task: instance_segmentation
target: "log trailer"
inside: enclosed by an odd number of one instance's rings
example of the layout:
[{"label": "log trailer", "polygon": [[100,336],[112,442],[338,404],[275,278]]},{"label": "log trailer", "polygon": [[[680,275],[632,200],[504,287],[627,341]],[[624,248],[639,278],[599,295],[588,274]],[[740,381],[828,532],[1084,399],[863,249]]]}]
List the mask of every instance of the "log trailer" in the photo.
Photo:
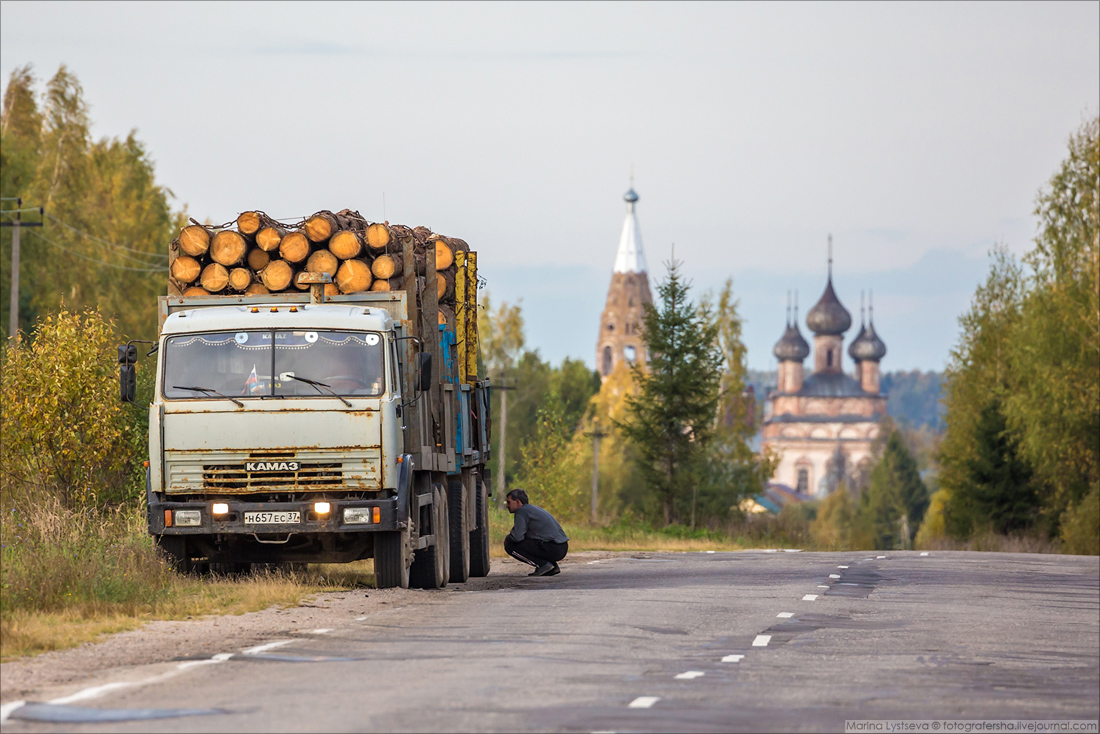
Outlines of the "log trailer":
[{"label": "log trailer", "polygon": [[[160,334],[150,353],[158,355],[154,394],[149,409],[148,530],[180,571],[244,571],[253,564],[334,563],[374,558],[377,587],[437,588],[489,573],[488,498],[490,483],[486,470],[490,444],[489,380],[478,378],[477,253],[458,250],[447,274],[454,282],[454,311],[441,316],[435,273],[435,244],[404,241],[404,271],[388,282],[403,288],[335,295],[330,274],[301,271],[295,284],[309,292],[185,296],[181,293],[159,297]],[[118,348],[122,400],[134,402],[136,343]]]}]

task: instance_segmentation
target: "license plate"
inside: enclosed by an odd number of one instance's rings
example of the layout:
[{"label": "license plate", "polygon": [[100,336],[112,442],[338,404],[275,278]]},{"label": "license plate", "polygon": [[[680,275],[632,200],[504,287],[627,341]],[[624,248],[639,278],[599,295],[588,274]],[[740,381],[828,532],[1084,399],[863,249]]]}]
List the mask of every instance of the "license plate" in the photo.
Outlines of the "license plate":
[{"label": "license plate", "polygon": [[300,523],[300,512],[294,511],[268,512],[264,511],[257,512],[244,512],[244,524],[296,524]]}]

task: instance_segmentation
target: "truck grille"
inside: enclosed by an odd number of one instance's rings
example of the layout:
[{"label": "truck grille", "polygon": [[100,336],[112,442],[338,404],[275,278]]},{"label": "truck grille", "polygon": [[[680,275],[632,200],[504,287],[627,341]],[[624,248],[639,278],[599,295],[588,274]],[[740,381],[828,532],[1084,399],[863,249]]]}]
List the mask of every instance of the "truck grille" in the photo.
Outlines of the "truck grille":
[{"label": "truck grille", "polygon": [[305,490],[316,490],[330,488],[340,488],[343,484],[343,468],[341,463],[303,463],[297,471],[248,471],[243,464],[223,465],[203,465],[203,489],[240,492],[277,490],[282,491]]}]

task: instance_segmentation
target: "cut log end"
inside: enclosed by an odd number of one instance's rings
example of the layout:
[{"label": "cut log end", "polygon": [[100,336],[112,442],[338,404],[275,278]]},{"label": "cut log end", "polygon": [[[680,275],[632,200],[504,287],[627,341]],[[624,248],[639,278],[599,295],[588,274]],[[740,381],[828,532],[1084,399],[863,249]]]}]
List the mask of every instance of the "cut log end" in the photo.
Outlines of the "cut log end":
[{"label": "cut log end", "polygon": [[214,235],[209,248],[210,256],[213,261],[226,267],[231,267],[243,261],[247,248],[247,243],[240,233],[232,230],[223,230]]},{"label": "cut log end", "polygon": [[339,261],[333,253],[327,250],[318,250],[309,257],[306,264],[306,271],[314,273],[327,273],[335,278],[339,265]]},{"label": "cut log end", "polygon": [[172,277],[183,284],[189,284],[194,282],[199,276],[202,270],[202,266],[195,258],[185,255],[180,255],[172,264],[170,270]]},{"label": "cut log end", "polygon": [[383,251],[390,243],[393,239],[392,234],[389,227],[382,223],[374,223],[367,228],[366,235],[367,244],[372,250],[379,251]]},{"label": "cut log end", "polygon": [[246,268],[235,268],[229,272],[229,285],[233,290],[240,291],[245,291],[251,284],[253,280],[253,276],[252,271]]},{"label": "cut log end", "polygon": [[342,260],[352,259],[359,256],[362,250],[362,242],[359,235],[355,232],[350,230],[343,230],[333,235],[330,240],[328,249],[338,258]]},{"label": "cut log end", "polygon": [[245,295],[262,295],[269,294],[270,292],[267,287],[262,284],[257,282],[250,285],[248,287],[245,291]]},{"label": "cut log end", "polygon": [[268,265],[259,275],[263,284],[269,291],[276,292],[283,291],[289,286],[294,275],[294,271],[290,264],[283,260],[273,260]]},{"label": "cut log end", "polygon": [[367,290],[371,286],[373,277],[369,266],[361,260],[350,259],[340,264],[336,276],[336,283],[342,293],[355,293]]},{"label": "cut log end", "polygon": [[229,281],[229,274],[227,269],[219,263],[214,262],[208,265],[203,269],[200,280],[201,287],[211,294],[220,292],[225,289]]},{"label": "cut log end", "polygon": [[236,221],[239,232],[246,235],[253,235],[257,233],[261,226],[262,220],[260,213],[255,211],[248,211],[239,215]]},{"label": "cut log end", "polygon": [[199,257],[205,254],[208,250],[211,238],[211,234],[209,230],[199,225],[188,225],[182,229],[179,237],[180,249],[187,255],[194,257]]},{"label": "cut log end", "polygon": [[270,261],[271,258],[268,252],[257,247],[250,250],[247,257],[248,267],[257,272],[262,271]]},{"label": "cut log end", "polygon": [[260,229],[256,236],[256,243],[263,251],[272,252],[278,249],[282,240],[286,233],[285,230],[277,226],[268,226]]},{"label": "cut log end", "polygon": [[306,260],[310,253],[310,242],[306,235],[298,231],[287,233],[279,245],[279,252],[282,259],[292,263],[300,263]]},{"label": "cut log end", "polygon": [[331,237],[338,227],[335,218],[330,214],[323,212],[319,212],[306,220],[302,226],[302,228],[309,240],[315,243],[323,242]]},{"label": "cut log end", "polygon": [[211,294],[201,287],[197,286],[192,286],[183,291],[182,296],[185,297],[196,297],[209,296]]}]

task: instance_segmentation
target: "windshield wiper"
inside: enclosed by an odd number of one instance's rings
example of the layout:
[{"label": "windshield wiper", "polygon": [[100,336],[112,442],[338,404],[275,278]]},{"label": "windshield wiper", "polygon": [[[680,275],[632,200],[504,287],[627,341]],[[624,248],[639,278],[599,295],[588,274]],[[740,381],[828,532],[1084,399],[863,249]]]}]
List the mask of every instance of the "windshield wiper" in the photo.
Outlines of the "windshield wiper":
[{"label": "windshield wiper", "polygon": [[331,387],[325,383],[307,378],[302,378],[288,373],[284,376],[294,380],[300,381],[315,387],[320,393],[320,388],[323,388],[343,402],[348,408],[353,407],[351,403],[331,389]]},{"label": "windshield wiper", "polygon": [[219,392],[212,389],[198,386],[183,386],[173,385],[171,388],[176,389],[194,391],[200,392],[206,394],[212,394],[230,400],[240,407],[245,407],[243,403],[235,398],[227,396]]}]

